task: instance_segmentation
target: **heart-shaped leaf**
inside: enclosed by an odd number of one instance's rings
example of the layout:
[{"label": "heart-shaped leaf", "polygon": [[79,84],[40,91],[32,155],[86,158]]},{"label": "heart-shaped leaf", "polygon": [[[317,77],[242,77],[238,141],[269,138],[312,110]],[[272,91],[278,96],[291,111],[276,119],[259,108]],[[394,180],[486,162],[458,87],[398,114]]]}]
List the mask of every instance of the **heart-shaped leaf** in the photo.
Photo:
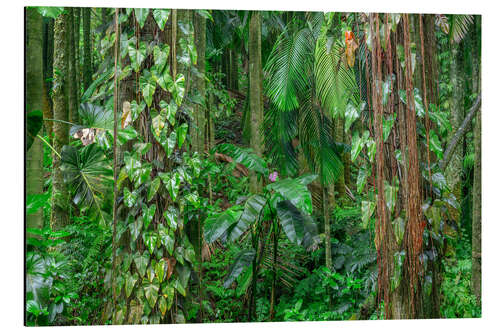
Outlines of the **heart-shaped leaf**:
[{"label": "heart-shaped leaf", "polygon": [[138,252],[134,260],[134,262],[139,273],[141,277],[144,277],[145,273],[146,275],[146,270],[149,263],[150,258],[147,252],[145,250],[141,256]]},{"label": "heart-shaped leaf", "polygon": [[170,14],[170,10],[168,9],[154,9],[153,12],[153,16],[161,31],[162,30],[163,31],[165,25],[168,20]]},{"label": "heart-shaped leaf", "polygon": [[139,216],[133,223],[129,224],[129,226],[131,237],[131,241],[135,241],[139,235],[142,229],[143,224],[143,220],[141,216]]},{"label": "heart-shaped leaf", "polygon": [[149,9],[147,8],[135,8],[134,11],[136,19],[139,24],[141,29],[143,28],[149,13]]},{"label": "heart-shaped leaf", "polygon": [[153,219],[156,211],[156,205],[154,204],[148,208],[144,210],[143,209],[143,213],[144,227],[146,230]]},{"label": "heart-shaped leaf", "polygon": [[151,232],[143,234],[143,237],[144,243],[148,249],[151,255],[152,254],[153,254],[155,248],[156,248],[158,241],[158,235],[154,232]]},{"label": "heart-shaped leaf", "polygon": [[152,309],[155,305],[158,297],[159,287],[159,283],[155,280],[151,283],[147,282],[149,281],[144,281],[143,286],[144,294],[148,302]]},{"label": "heart-shaped leaf", "polygon": [[138,279],[138,277],[137,273],[135,273],[132,275],[129,273],[128,272],[125,281],[125,290],[127,298],[130,297],[130,296],[135,285]]},{"label": "heart-shaped leaf", "polygon": [[147,201],[151,201],[151,200],[157,192],[161,183],[160,178],[157,177],[152,180],[150,185],[148,189],[147,200]]},{"label": "heart-shaped leaf", "polygon": [[127,207],[130,208],[136,203],[138,197],[138,193],[136,191],[132,191],[132,193],[126,186],[124,189],[124,202]]},{"label": "heart-shaped leaf", "polygon": [[143,74],[139,79],[139,85],[143,96],[146,103],[148,107],[150,107],[152,103],[152,99],[156,88],[156,82],[149,71],[144,69]]}]

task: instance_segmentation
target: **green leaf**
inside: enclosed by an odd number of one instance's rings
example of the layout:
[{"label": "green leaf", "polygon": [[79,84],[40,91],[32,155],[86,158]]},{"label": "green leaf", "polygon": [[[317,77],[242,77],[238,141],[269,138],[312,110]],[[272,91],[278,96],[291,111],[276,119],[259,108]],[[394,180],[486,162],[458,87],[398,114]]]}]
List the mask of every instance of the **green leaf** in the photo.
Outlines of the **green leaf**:
[{"label": "green leaf", "polygon": [[146,105],[144,101],[142,101],[138,104],[136,100],[133,100],[131,103],[131,109],[132,121],[135,121],[138,117],[144,110],[146,106]]},{"label": "green leaf", "polygon": [[177,133],[173,131],[172,131],[169,136],[167,140],[167,145],[165,148],[167,157],[168,157],[173,153],[177,139]]},{"label": "green leaf", "polygon": [[161,31],[162,30],[163,32],[166,23],[167,23],[170,14],[170,10],[168,9],[153,9],[153,16]]},{"label": "green leaf", "polygon": [[393,115],[388,117],[383,120],[383,141],[386,142],[389,136],[393,126],[396,120],[396,116],[394,113]]},{"label": "green leaf", "polygon": [[143,239],[144,243],[149,251],[151,255],[152,255],[154,251],[157,246],[158,242],[158,234],[155,232],[150,232],[148,233],[144,233],[143,235]]},{"label": "green leaf", "polygon": [[170,48],[168,44],[164,44],[161,48],[157,44],[153,49],[153,54],[155,65],[156,66],[159,73],[163,73],[163,71],[168,60],[169,52],[170,52]]},{"label": "green leaf", "polygon": [[351,103],[348,104],[345,112],[345,127],[344,129],[346,134],[349,131],[351,126],[354,122],[354,121],[358,119],[360,115],[360,111],[364,109],[364,107],[365,103],[363,102],[358,111],[358,108],[357,108]]},{"label": "green leaf", "polygon": [[398,186],[391,186],[386,180],[384,183],[384,192],[387,207],[391,213],[393,212],[395,207],[397,198]]},{"label": "green leaf", "polygon": [[161,183],[160,180],[161,179],[157,177],[152,180],[150,185],[148,189],[147,200],[148,202],[151,201],[154,196],[157,192]]},{"label": "green leaf", "polygon": [[177,141],[179,149],[181,149],[183,144],[185,140],[188,129],[188,125],[187,123],[183,123],[183,124],[176,128],[177,136]]},{"label": "green leaf", "polygon": [[167,299],[165,297],[161,296],[160,296],[158,300],[158,306],[160,311],[163,317],[165,314],[167,310]]},{"label": "green leaf", "polygon": [[207,10],[195,10],[198,14],[206,19],[208,19],[212,21],[213,23],[213,18],[209,11]]},{"label": "green leaf", "polygon": [[162,286],[163,297],[165,297],[167,301],[167,310],[169,310],[173,304],[175,294],[175,290],[173,286],[169,284],[163,287]]},{"label": "green leaf", "polygon": [[176,172],[172,174],[170,173],[159,173],[159,175],[167,189],[171,197],[173,202],[176,202],[177,196],[179,191],[180,183],[180,178],[179,174]]},{"label": "green leaf", "polygon": [[130,192],[130,191],[126,186],[124,189],[124,202],[127,207],[130,208],[135,204],[138,198],[138,193],[135,191]]},{"label": "green leaf", "polygon": [[149,225],[153,218],[156,211],[156,204],[154,204],[145,210],[143,210],[143,216],[142,214],[144,221],[144,228],[147,229]]},{"label": "green leaf", "polygon": [[147,54],[147,47],[146,43],[142,41],[139,44],[137,49],[135,37],[129,40],[128,49],[128,53],[131,61],[131,65],[135,72],[139,72],[142,63],[145,59]]},{"label": "green leaf", "polygon": [[143,224],[143,220],[141,216],[139,216],[133,223],[129,224],[130,233],[132,238],[131,240],[134,241],[136,240],[140,233],[142,229]]},{"label": "green leaf", "polygon": [[221,144],[216,147],[216,151],[223,153],[233,158],[236,163],[241,163],[250,170],[255,171],[263,175],[267,176],[269,172],[265,162],[262,158],[258,156],[249,149],[244,149],[231,144]]},{"label": "green leaf", "polygon": [[126,276],[125,283],[125,290],[127,298],[130,297],[130,296],[135,285],[138,279],[138,277],[137,273],[135,273],[132,275],[128,272]]},{"label": "green leaf", "polygon": [[318,234],[317,226],[311,216],[305,215],[295,206],[288,200],[277,203],[277,215],[289,240],[303,246],[307,249],[314,249],[319,244],[320,240]]},{"label": "green leaf", "polygon": [[144,251],[141,256],[138,252],[134,258],[134,262],[139,273],[142,278],[146,274],[146,270],[150,260],[150,257],[146,251]]},{"label": "green leaf", "polygon": [[311,194],[308,189],[306,185],[303,184],[295,179],[287,178],[271,184],[267,185],[268,190],[273,190],[279,193],[284,199],[289,200],[292,204],[308,214],[312,214],[312,201]]},{"label": "green leaf", "polygon": [[42,16],[51,18],[55,19],[64,12],[64,7],[35,7]]},{"label": "green leaf", "polygon": [[245,204],[243,212],[242,212],[238,222],[231,227],[228,232],[228,240],[233,241],[239,237],[247,230],[250,225],[257,222],[261,214],[261,212],[264,207],[266,203],[266,199],[260,195],[253,195],[249,198],[248,198]]},{"label": "green leaf", "polygon": [[170,256],[172,256],[174,249],[175,241],[175,237],[173,232],[172,229],[168,229],[164,226],[159,224],[158,228],[159,236],[161,244],[166,248]]},{"label": "green leaf", "polygon": [[207,243],[211,243],[218,239],[225,232],[234,224],[239,220],[242,213],[243,212],[235,210],[240,207],[231,206],[232,207],[223,212],[219,214],[212,215],[207,218],[204,223],[204,236]]},{"label": "green leaf", "polygon": [[186,295],[186,291],[184,287],[180,281],[178,280],[180,279],[175,279],[174,284],[173,282],[174,287],[181,295],[185,297]]},{"label": "green leaf", "polygon": [[394,234],[396,238],[396,242],[400,245],[402,241],[404,235],[405,227],[405,220],[400,217],[399,217],[392,221],[393,226]]},{"label": "green leaf", "polygon": [[143,28],[149,13],[149,9],[147,8],[135,8],[134,11],[136,19],[139,24],[141,29]]},{"label": "green leaf", "polygon": [[145,70],[144,69],[143,74],[139,79],[139,84],[142,94],[147,105],[149,107],[151,106],[152,102],[153,95],[155,91],[156,87],[156,82],[152,76],[151,75],[149,71]]},{"label": "green leaf", "polygon": [[351,161],[354,162],[357,158],[363,148],[364,144],[364,139],[359,136],[358,132],[354,132],[354,133],[352,136],[352,140],[351,157]]},{"label": "green leaf", "polygon": [[167,119],[172,126],[175,126],[175,117],[178,107],[175,103],[176,102],[171,101],[169,105],[164,100],[160,101],[161,112],[165,114]]},{"label": "green leaf", "polygon": [[225,280],[223,286],[228,289],[235,279],[242,273],[245,268],[249,267],[254,259],[255,255],[255,249],[244,249],[236,256],[235,260],[229,269],[229,273]]},{"label": "green leaf", "polygon": [[430,130],[429,134],[429,138],[430,150],[435,153],[438,159],[441,160],[443,157],[443,148],[442,148],[440,140],[438,136],[434,131],[435,130]]},{"label": "green leaf", "polygon": [[26,214],[29,215],[34,214],[40,210],[38,209],[45,207],[49,207],[50,203],[51,195],[50,191],[42,194],[28,194],[26,197]]},{"label": "green leaf", "polygon": [[155,305],[158,297],[159,288],[159,283],[155,280],[151,283],[145,280],[143,280],[143,286],[144,294],[148,302],[152,309]]},{"label": "green leaf", "polygon": [[61,154],[61,169],[63,174],[64,182],[70,185],[73,195],[74,193],[73,201],[76,205],[87,204],[95,209],[98,215],[98,218],[101,224],[106,224],[105,212],[101,209],[101,202],[103,196],[112,184],[112,171],[108,161],[102,150],[95,144],[91,144],[78,150],[73,146],[63,146]]},{"label": "green leaf", "polygon": [[160,284],[163,280],[165,276],[167,269],[167,263],[162,259],[156,263],[154,270],[155,268],[155,274],[158,279],[158,280]]},{"label": "green leaf", "polygon": [[165,210],[163,215],[165,218],[169,227],[174,231],[177,229],[177,225],[178,215],[177,209],[173,206],[168,206],[170,207],[166,210]]},{"label": "green leaf", "polygon": [[361,205],[362,219],[362,224],[365,229],[368,228],[368,224],[370,219],[374,212],[375,208],[375,204],[371,201],[362,201]]},{"label": "green leaf", "polygon": [[360,168],[358,174],[356,184],[357,188],[357,192],[358,194],[362,192],[366,184],[367,179],[370,174],[370,170],[369,170],[365,168]]},{"label": "green leaf", "polygon": [[175,103],[179,106],[181,105],[184,95],[185,89],[185,82],[184,84],[185,79],[183,74],[179,73],[176,77],[175,82],[171,80],[170,82],[167,82],[167,90],[171,93],[172,93]]}]

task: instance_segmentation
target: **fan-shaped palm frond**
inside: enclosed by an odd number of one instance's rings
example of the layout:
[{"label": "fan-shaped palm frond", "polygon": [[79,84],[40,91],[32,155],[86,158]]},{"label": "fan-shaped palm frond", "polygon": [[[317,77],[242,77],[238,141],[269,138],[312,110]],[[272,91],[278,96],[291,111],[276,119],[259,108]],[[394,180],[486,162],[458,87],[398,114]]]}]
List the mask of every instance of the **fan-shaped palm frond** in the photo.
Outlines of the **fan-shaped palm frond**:
[{"label": "fan-shaped palm frond", "polygon": [[465,37],[469,29],[473,22],[473,15],[450,15],[450,26],[449,37],[452,42],[458,43]]},{"label": "fan-shaped palm frond", "polygon": [[97,212],[99,220],[105,222],[105,213],[102,209],[101,198],[106,190],[107,185],[111,184],[112,170],[106,159],[104,154],[97,144],[92,144],[78,150],[73,146],[64,146],[61,153],[61,168],[63,172],[64,181],[70,185],[74,194],[73,202],[77,205],[83,203],[95,208]]}]

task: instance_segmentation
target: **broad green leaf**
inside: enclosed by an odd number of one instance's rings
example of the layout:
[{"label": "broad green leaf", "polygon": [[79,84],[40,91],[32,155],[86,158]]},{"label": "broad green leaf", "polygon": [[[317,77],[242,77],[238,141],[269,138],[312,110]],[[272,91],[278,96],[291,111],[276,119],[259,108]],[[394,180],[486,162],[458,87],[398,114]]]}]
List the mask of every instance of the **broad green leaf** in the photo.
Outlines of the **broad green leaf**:
[{"label": "broad green leaf", "polygon": [[147,281],[143,280],[143,286],[144,294],[149,304],[152,308],[155,306],[158,297],[159,287],[158,282],[155,280],[151,283]]},{"label": "broad green leaf", "polygon": [[163,298],[164,296],[167,302],[167,310],[169,310],[173,304],[175,294],[175,290],[173,286],[170,283],[162,288]]},{"label": "broad green leaf", "polygon": [[163,71],[168,60],[169,52],[170,52],[170,48],[168,44],[164,44],[161,48],[157,44],[153,49],[153,54],[155,65],[156,66],[159,73],[163,73]]},{"label": "broad green leaf", "polygon": [[441,160],[443,157],[443,148],[442,148],[440,140],[438,136],[434,131],[435,130],[430,130],[429,134],[429,138],[430,150],[435,153],[438,159]]},{"label": "broad green leaf", "polygon": [[139,216],[135,221],[128,226],[130,230],[131,238],[132,241],[135,241],[139,235],[142,229],[143,224],[143,220],[141,216]]},{"label": "broad green leaf", "polygon": [[165,114],[167,119],[172,126],[175,126],[175,116],[178,108],[175,102],[171,101],[170,104],[169,104],[162,100],[163,101],[160,101],[161,112]]},{"label": "broad green leaf", "polygon": [[179,190],[180,184],[180,178],[179,174],[177,172],[173,173],[159,173],[159,175],[167,189],[171,197],[173,202],[175,202],[176,201]]},{"label": "broad green leaf", "polygon": [[143,209],[143,213],[142,215],[144,222],[144,228],[146,231],[148,227],[151,222],[152,221],[156,211],[156,204],[152,204],[149,208],[145,209]]},{"label": "broad green leaf", "polygon": [[141,41],[137,47],[135,40],[135,37],[130,40],[129,39],[128,49],[128,53],[131,61],[131,65],[135,72],[139,72],[141,65],[145,59],[147,54],[147,46],[145,42]]},{"label": "broad green leaf", "polygon": [[141,29],[143,28],[149,13],[149,9],[147,8],[135,8],[134,11],[135,16],[137,21],[139,24]]},{"label": "broad green leaf", "polygon": [[168,9],[153,9],[153,16],[161,31],[162,30],[163,32],[166,23],[167,23],[170,14],[170,10]]},{"label": "broad green leaf", "polygon": [[51,194],[50,192],[47,192],[43,194],[28,194],[26,197],[26,214],[28,215],[36,213],[40,208],[45,207],[49,207],[50,204]]},{"label": "broad green leaf", "polygon": [[367,179],[370,174],[370,170],[364,168],[360,168],[358,174],[356,184],[357,188],[357,192],[358,194],[362,192],[366,184]]},{"label": "broad green leaf", "polygon": [[154,196],[157,192],[161,183],[160,178],[157,177],[152,180],[150,185],[148,189],[147,200],[148,202],[151,201]]},{"label": "broad green leaf", "polygon": [[317,230],[317,226],[313,219],[309,215],[305,215],[295,206],[288,200],[277,203],[277,215],[285,233],[291,242],[293,242],[303,246],[307,249],[314,249],[320,241]]},{"label": "broad green leaf", "polygon": [[126,276],[125,283],[125,290],[127,298],[130,297],[130,296],[135,285],[138,279],[138,277],[137,273],[135,273],[132,275],[128,272]]},{"label": "broad green leaf", "polygon": [[394,113],[393,115],[388,117],[383,120],[383,126],[382,124],[383,130],[383,141],[386,142],[389,136],[394,124],[396,120],[396,116]]},{"label": "broad green leaf", "polygon": [[165,316],[165,314],[167,310],[167,299],[165,297],[161,296],[160,296],[158,300],[158,304],[160,312],[161,312],[162,316]]},{"label": "broad green leaf", "polygon": [[148,281],[152,283],[156,276],[155,273],[156,260],[154,259],[152,259],[149,266],[148,267],[146,271]]},{"label": "broad green leaf", "polygon": [[[349,131],[351,126],[354,122],[354,121],[358,119],[360,115],[360,113],[356,107],[351,103],[349,103],[346,108],[345,115],[345,127],[344,129],[346,134]],[[364,107],[364,101],[363,104],[360,108],[361,111]]]},{"label": "broad green leaf", "polygon": [[176,104],[179,106],[181,105],[184,95],[185,89],[184,84],[185,86],[185,79],[183,74],[179,73],[176,77],[174,82],[170,76],[170,81],[166,82],[167,89],[172,95]]},{"label": "broad green leaf", "polygon": [[144,233],[143,236],[143,241],[151,255],[152,255],[154,251],[157,246],[158,242],[158,234],[155,232],[150,232],[148,233]]},{"label": "broad green leaf", "polygon": [[138,272],[142,278],[146,274],[146,270],[149,263],[150,257],[146,251],[144,251],[141,256],[138,252],[134,258],[134,262]]},{"label": "broad green leaf", "polygon": [[261,212],[264,207],[266,203],[266,199],[260,195],[253,195],[249,198],[248,198],[245,204],[243,212],[242,212],[238,222],[231,227],[228,231],[228,240],[233,241],[240,237],[254,222],[255,224],[260,217],[262,219]]},{"label": "broad green leaf", "polygon": [[176,128],[177,136],[177,141],[179,149],[181,149],[183,144],[185,140],[188,129],[188,125],[187,123],[183,123],[183,124]]},{"label": "broad green leaf", "polygon": [[255,249],[246,249],[239,252],[235,260],[229,269],[229,273],[225,280],[223,286],[228,289],[233,282],[243,271],[243,270],[251,265],[254,259],[255,255]]},{"label": "broad green leaf", "polygon": [[361,205],[362,219],[362,224],[365,229],[369,227],[368,226],[369,221],[375,210],[375,205],[376,204],[371,201],[362,201]]},{"label": "broad green leaf", "polygon": [[308,187],[295,179],[287,178],[274,183],[270,183],[267,187],[269,190],[273,190],[279,193],[284,199],[289,200],[292,204],[308,214],[312,214],[312,201],[311,194],[307,188]]},{"label": "broad green leaf", "polygon": [[124,189],[124,202],[127,207],[130,208],[136,203],[138,197],[138,193],[135,191],[130,192],[130,191],[126,186]]},{"label": "broad green leaf", "polygon": [[160,283],[162,282],[165,276],[167,269],[167,263],[162,259],[157,262],[154,269],[155,269],[155,273],[157,278]]},{"label": "broad green leaf", "polygon": [[161,244],[165,247],[170,256],[174,255],[173,254],[175,242],[175,237],[173,232],[171,229],[167,229],[165,226],[161,225],[158,226],[158,231]]},{"label": "broad green leaf", "polygon": [[175,279],[173,284],[175,289],[183,296],[186,296],[186,291],[184,287],[180,281],[178,280],[180,279]]},{"label": "broad green leaf", "polygon": [[402,241],[404,235],[405,227],[405,220],[400,217],[399,217],[392,221],[393,226],[394,234],[395,235],[397,244],[400,245]]},{"label": "broad green leaf", "polygon": [[134,100],[130,103],[131,105],[131,109],[132,121],[135,121],[144,110],[146,106],[145,102],[143,101],[142,101],[138,104],[136,100]]},{"label": "broad green leaf", "polygon": [[234,224],[239,220],[242,213],[240,209],[237,211],[235,206],[233,206],[221,213],[212,215],[207,218],[204,223],[204,236],[207,243],[212,243],[220,237]]},{"label": "broad green leaf", "polygon": [[168,157],[173,153],[175,146],[177,138],[177,133],[174,131],[172,131],[169,136],[167,140],[167,144],[166,147],[164,147],[166,151],[166,156]]},{"label": "broad green leaf", "polygon": [[147,105],[149,107],[151,106],[152,102],[153,95],[155,91],[156,87],[156,82],[152,76],[151,75],[149,71],[145,70],[139,79],[139,84],[142,94]]},{"label": "broad green leaf", "polygon": [[357,158],[361,151],[363,147],[364,143],[363,139],[359,136],[358,132],[355,132],[352,136],[352,140],[351,157],[351,161],[354,162]]},{"label": "broad green leaf", "polygon": [[134,150],[140,154],[140,155],[144,155],[145,154],[151,149],[152,145],[149,141],[148,143],[135,143],[134,146]]},{"label": "broad green leaf", "polygon": [[173,206],[168,206],[170,207],[166,210],[165,210],[163,215],[165,218],[169,227],[174,231],[176,231],[177,227],[178,214],[177,209]]}]

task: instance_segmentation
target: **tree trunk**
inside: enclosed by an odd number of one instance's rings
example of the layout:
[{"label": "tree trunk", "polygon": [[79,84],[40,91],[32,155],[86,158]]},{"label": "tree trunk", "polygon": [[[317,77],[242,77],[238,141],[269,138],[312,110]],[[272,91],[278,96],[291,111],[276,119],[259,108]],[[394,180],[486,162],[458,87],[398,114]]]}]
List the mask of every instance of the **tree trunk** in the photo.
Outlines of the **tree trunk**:
[{"label": "tree trunk", "polygon": [[86,91],[92,83],[92,78],[91,55],[91,50],[90,27],[90,14],[91,8],[82,8],[83,14],[82,12],[83,36],[83,90]]},{"label": "tree trunk", "polygon": [[[35,110],[43,110],[43,76],[42,43],[42,17],[35,8],[26,8],[26,50],[25,57],[26,71],[25,76],[26,88],[25,112],[28,113]],[[26,152],[26,195],[43,194],[43,146],[40,138],[35,138],[29,151]],[[43,228],[43,210],[40,209],[37,213],[26,216],[26,226],[29,228]]]},{"label": "tree trunk", "polygon": [[[340,144],[340,143],[344,143],[344,136],[345,138],[344,129],[344,123],[345,119],[340,117],[334,120],[335,127],[334,128],[334,137],[336,142]],[[338,193],[338,198],[340,199],[346,196],[345,185],[345,174],[342,172],[339,176],[338,180],[336,182],[335,186]],[[341,159],[344,165],[345,159],[345,154],[341,152]],[[333,192],[332,195],[336,195]]]},{"label": "tree trunk", "polygon": [[[75,77],[76,79],[75,84],[77,103],[77,107],[79,104],[81,94],[80,87],[81,78],[80,61],[80,30],[81,12],[82,8],[74,8],[74,31],[75,53]],[[77,108],[77,118],[78,116],[78,106]]]},{"label": "tree trunk", "polygon": [[[43,115],[44,119],[53,119],[52,100],[50,94],[52,87],[51,80],[53,76],[54,30],[54,19],[49,19],[44,23],[43,30],[44,28],[43,47],[43,89],[44,93],[43,98]],[[53,135],[53,121],[44,121],[45,132],[51,142]]]},{"label": "tree trunk", "polygon": [[[481,266],[481,254],[482,250],[481,241],[482,238],[481,233],[482,226],[481,203],[482,198],[481,189],[481,111],[479,110],[477,114],[476,123],[474,129],[474,169],[473,192],[473,206],[472,229],[472,288],[478,304],[481,307],[481,275],[482,271]],[[475,29],[476,27],[474,51],[472,59],[473,63],[473,92],[480,94],[481,88],[481,82],[480,55],[481,43],[480,39],[481,33],[480,16],[475,16]]]},{"label": "tree trunk", "polygon": [[68,73],[69,77],[67,82],[68,84],[68,92],[69,114],[69,121],[75,124],[78,123],[78,109],[77,88],[76,84],[77,80],[76,72],[75,49],[74,16],[74,9],[68,6],[66,9],[68,13],[68,21],[67,32],[66,36],[67,40],[69,53],[68,54],[69,58],[68,65]]},{"label": "tree trunk", "polygon": [[[450,121],[452,126],[453,133],[455,133],[460,127],[464,119],[463,98],[463,80],[459,72],[459,45],[452,41],[451,49],[450,78],[450,82],[453,89],[450,103],[451,109],[451,117]],[[460,138],[454,152],[451,157],[448,167],[445,172],[447,183],[458,202],[461,202],[461,179],[463,155],[463,138]],[[460,221],[460,214],[457,220],[457,225]],[[449,134],[451,139],[453,134]]]},{"label": "tree trunk", "polygon": [[194,104],[194,117],[195,127],[191,127],[191,137],[193,145],[193,150],[201,154],[205,151],[206,134],[206,122],[205,115],[206,111],[205,88],[205,59],[206,37],[206,19],[194,11],[194,24],[195,44],[197,52],[197,62],[196,67],[200,75],[194,78],[194,82],[193,87],[195,91],[201,98],[203,104]]},{"label": "tree trunk", "polygon": [[[261,47],[261,13],[255,10],[251,15],[249,30],[249,65],[250,93],[251,131],[250,146],[257,155],[262,157],[263,151],[263,142],[261,134],[261,126],[263,119],[263,100],[262,91],[263,93],[262,80],[263,75],[262,72]],[[262,187],[262,181],[258,179],[256,173],[252,172],[250,174],[250,191],[253,193],[259,193]]]},{"label": "tree trunk", "polygon": [[[54,79],[53,100],[54,118],[63,121],[68,121],[68,109],[67,84],[70,79],[68,76],[68,48],[67,39],[68,14],[62,14],[55,20],[54,35]],[[68,192],[64,182],[62,172],[60,168],[61,164],[60,158],[57,154],[53,153],[52,186],[52,201],[51,226],[53,230],[57,230],[68,224],[69,218]],[[68,135],[69,131],[67,123],[57,121],[53,123],[54,137],[53,148],[60,153],[64,145],[68,144]]]}]

